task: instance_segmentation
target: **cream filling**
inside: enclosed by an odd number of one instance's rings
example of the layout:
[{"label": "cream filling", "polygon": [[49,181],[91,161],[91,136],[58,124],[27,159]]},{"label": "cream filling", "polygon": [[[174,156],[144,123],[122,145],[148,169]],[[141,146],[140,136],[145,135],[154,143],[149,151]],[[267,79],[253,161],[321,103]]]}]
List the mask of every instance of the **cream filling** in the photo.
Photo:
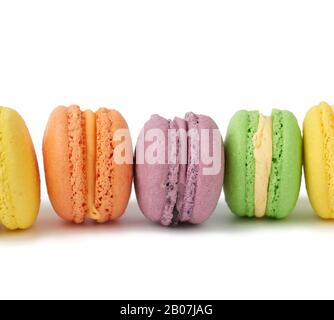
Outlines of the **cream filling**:
[{"label": "cream filling", "polygon": [[256,133],[253,138],[254,153],[255,161],[255,189],[254,193],[255,211],[255,217],[262,218],[265,214],[267,205],[268,189],[269,181],[271,172],[272,160],[272,117],[266,117],[260,114],[259,119],[258,129]]},{"label": "cream filling", "polygon": [[86,161],[87,165],[87,170],[86,168],[87,175],[88,211],[88,215],[87,215],[90,219],[97,220],[101,219],[101,214],[97,210],[95,206],[95,194],[96,172],[96,117],[94,112],[88,110],[84,112],[85,121],[86,139],[87,153],[86,151],[87,157]]}]

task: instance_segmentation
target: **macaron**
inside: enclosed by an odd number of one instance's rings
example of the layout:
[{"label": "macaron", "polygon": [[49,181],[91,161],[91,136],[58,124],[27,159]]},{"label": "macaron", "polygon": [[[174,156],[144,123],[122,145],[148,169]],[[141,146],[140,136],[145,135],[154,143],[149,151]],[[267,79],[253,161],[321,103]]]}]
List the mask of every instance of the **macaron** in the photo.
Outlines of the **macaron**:
[{"label": "macaron", "polygon": [[144,215],[150,220],[165,226],[174,226],[181,223],[200,224],[207,220],[215,210],[222,191],[224,172],[224,148],[222,138],[216,123],[209,117],[192,113],[187,113],[184,119],[180,118],[169,120],[154,114],[149,121],[145,124],[137,143],[136,150],[135,181],[135,188],[139,206]]},{"label": "macaron", "polygon": [[333,107],[323,101],[322,103],[310,109],[306,115],[303,126],[304,142],[304,164],[305,178],[308,195],[312,206],[317,214],[324,219],[334,219],[334,114]]},{"label": "macaron", "polygon": [[78,106],[73,105],[69,107],[60,106],[53,111],[48,122],[44,137],[43,150],[46,181],[49,197],[54,209],[64,220],[76,223],[82,223],[87,219],[102,223],[116,219],[123,215],[127,207],[131,191],[133,176],[133,154],[132,145],[127,123],[118,111],[102,108],[95,112],[88,110],[82,112]]},{"label": "macaron", "polygon": [[240,111],[236,113],[230,122],[225,140],[226,162],[226,172],[224,188],[226,201],[232,212],[241,217],[254,217],[258,218],[267,217],[279,219],[287,217],[293,210],[296,204],[300,190],[302,170],[302,139],[297,120],[291,112],[274,109],[270,117],[265,116],[256,111]]},{"label": "macaron", "polygon": [[8,229],[12,230],[21,229],[26,229],[32,226],[37,217],[40,206],[40,184],[39,171],[35,151],[32,140],[27,127],[23,119],[15,110],[3,107],[0,107],[0,201],[0,223]]}]

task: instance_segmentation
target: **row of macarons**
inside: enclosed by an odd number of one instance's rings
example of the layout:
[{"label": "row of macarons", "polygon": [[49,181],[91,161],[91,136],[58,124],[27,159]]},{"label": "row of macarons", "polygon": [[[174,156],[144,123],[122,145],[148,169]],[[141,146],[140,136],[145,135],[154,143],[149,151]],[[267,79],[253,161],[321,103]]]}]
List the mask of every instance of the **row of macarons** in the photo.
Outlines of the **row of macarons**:
[{"label": "row of macarons", "polygon": [[[52,113],[46,127],[43,143],[44,168],[49,198],[56,213],[64,220],[75,223],[82,223],[89,219],[102,223],[114,220],[122,216],[126,210],[131,194],[133,179],[139,207],[148,220],[167,226],[172,226],[183,223],[200,224],[207,220],[215,210],[224,187],[226,201],[232,212],[241,217],[259,218],[266,217],[278,219],[285,218],[293,211],[299,197],[303,163],[309,199],[316,213],[324,219],[334,218],[334,111],[326,102],[309,109],[304,121],[303,137],[294,113],[275,109],[269,117],[257,111],[239,111],[231,118],[224,144],[217,124],[208,116],[189,113],[184,117],[171,120],[155,115],[145,124],[133,152],[128,126],[124,118],[118,111],[102,108],[95,112],[90,110],[82,111],[79,106],[58,107]],[[14,109],[0,107],[0,223],[10,230],[30,228],[36,220],[40,206],[40,175],[34,146],[25,122]]]}]

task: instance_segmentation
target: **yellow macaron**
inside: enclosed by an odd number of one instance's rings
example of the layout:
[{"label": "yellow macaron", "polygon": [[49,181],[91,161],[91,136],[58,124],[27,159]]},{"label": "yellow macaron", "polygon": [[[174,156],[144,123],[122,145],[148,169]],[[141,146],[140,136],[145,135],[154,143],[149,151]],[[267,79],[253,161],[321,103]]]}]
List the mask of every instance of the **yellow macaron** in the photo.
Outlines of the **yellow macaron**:
[{"label": "yellow macaron", "polygon": [[326,219],[334,219],[334,112],[333,107],[324,102],[310,109],[305,118],[304,123],[304,163],[306,184],[309,197],[313,208],[320,217]]},{"label": "yellow macaron", "polygon": [[15,110],[3,107],[0,107],[0,221],[2,225],[11,230],[30,228],[36,219],[40,205],[40,180],[38,166],[35,152],[31,137],[23,119]]}]

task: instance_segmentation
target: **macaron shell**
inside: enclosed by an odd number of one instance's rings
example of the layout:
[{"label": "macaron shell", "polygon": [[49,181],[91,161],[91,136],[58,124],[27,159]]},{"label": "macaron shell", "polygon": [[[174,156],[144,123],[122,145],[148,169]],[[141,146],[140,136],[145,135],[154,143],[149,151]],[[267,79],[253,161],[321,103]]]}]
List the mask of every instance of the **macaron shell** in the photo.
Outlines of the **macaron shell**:
[{"label": "macaron shell", "polygon": [[[224,176],[224,147],[222,138],[220,135],[221,143],[221,148],[218,152],[216,161],[220,163],[220,169],[218,173],[214,175],[206,175],[203,170],[211,167],[203,163],[202,158],[199,164],[199,171],[196,188],[195,203],[192,215],[191,216],[190,223],[195,224],[201,224],[209,218],[214,211],[218,203],[222,191]],[[213,147],[212,149],[213,143],[212,130],[219,130],[215,122],[209,117],[201,115],[198,115],[198,129],[201,134],[201,130],[209,130],[210,134],[210,138],[209,142],[210,148],[210,155],[212,155]],[[203,150],[201,147],[202,142],[200,134],[200,156]]]},{"label": "macaron shell", "polygon": [[72,187],[70,183],[71,177],[69,153],[68,136],[68,122],[67,107],[60,106],[53,111],[51,115],[45,132],[43,146],[44,165],[45,171],[46,181],[49,197],[53,207],[59,216],[68,221],[74,221],[74,216],[72,198]]},{"label": "macaron shell", "polygon": [[268,193],[268,199],[266,215],[273,218],[281,219],[287,217],[293,210],[298,199],[301,185],[302,165],[302,139],[300,129],[297,121],[294,115],[288,111],[273,110],[272,114],[273,128],[273,156],[272,171],[269,184]]},{"label": "macaron shell", "polygon": [[0,216],[2,224],[7,228],[12,230],[17,229],[26,229],[32,226],[36,219],[40,205],[40,183],[39,172],[34,147],[28,130],[23,119],[16,111],[8,108],[0,108],[1,156],[0,154],[1,170],[0,192],[1,204]]},{"label": "macaron shell", "polygon": [[147,149],[153,142],[145,141],[144,137],[149,130],[159,129],[164,136],[162,138],[168,137],[169,121],[155,114],[144,126],[144,128],[140,135],[137,143],[135,175],[135,188],[139,207],[145,216],[149,219],[155,222],[160,222],[162,214],[166,201],[166,183],[169,169],[168,160],[168,144],[165,142],[165,164],[158,164],[150,165],[145,159],[145,164],[141,163],[144,159],[142,157],[144,151],[146,156]]},{"label": "macaron shell", "polygon": [[[333,194],[330,194],[330,190],[333,190],[334,186],[328,179],[329,176],[334,176],[334,168],[326,165],[326,155],[328,155],[334,151],[334,129],[333,131],[334,118],[333,111],[327,103],[321,103],[321,104],[310,109],[305,118],[303,127],[304,139],[304,165],[306,184],[307,189],[311,204],[314,209],[319,216],[324,219],[330,219],[334,218],[333,208],[331,208],[331,201],[333,201]],[[331,142],[326,148],[324,129],[326,129],[329,135],[327,143]],[[328,116],[323,117],[324,113]]]},{"label": "macaron shell", "polygon": [[239,216],[243,217],[245,216],[250,217],[254,217],[254,188],[255,166],[255,161],[253,153],[252,138],[254,134],[257,130],[259,114],[257,111],[250,112],[242,110],[234,115],[229,124],[225,141],[225,150],[226,156],[224,189],[226,201],[232,212]]},{"label": "macaron shell", "polygon": [[[123,215],[128,205],[129,200],[131,193],[133,177],[133,164],[129,163],[119,164],[113,161],[113,165],[112,169],[113,175],[112,189],[113,199],[113,203],[112,212],[110,218],[112,220],[116,219]],[[109,113],[111,117],[112,121],[112,132],[113,136],[118,130],[128,130],[128,126],[127,123],[123,117],[119,112],[114,110],[110,110]],[[129,134],[127,141],[126,149],[129,154],[129,159],[133,160],[133,148],[131,140],[130,133]],[[116,148],[123,142],[121,141],[113,141],[113,147]]]}]

